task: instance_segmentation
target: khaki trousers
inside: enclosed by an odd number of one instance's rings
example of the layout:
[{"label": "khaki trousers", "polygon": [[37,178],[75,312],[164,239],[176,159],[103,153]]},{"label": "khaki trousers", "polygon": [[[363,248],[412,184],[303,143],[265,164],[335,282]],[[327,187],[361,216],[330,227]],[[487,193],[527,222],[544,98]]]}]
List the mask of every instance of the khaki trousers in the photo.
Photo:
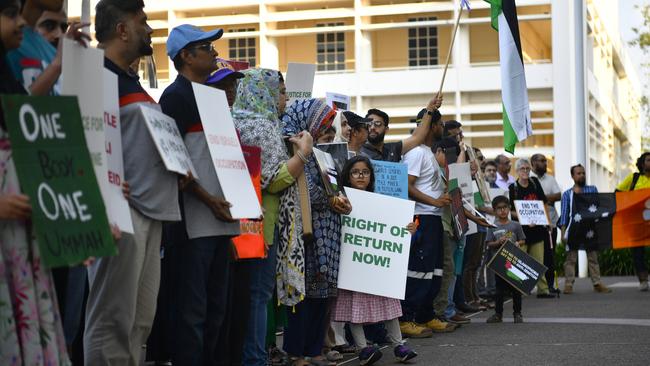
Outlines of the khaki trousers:
[{"label": "khaki trousers", "polygon": [[[534,258],[539,262],[543,264],[544,262],[544,241],[540,241],[532,244],[528,244],[521,246],[521,249],[526,252]],[[549,294],[549,289],[548,284],[544,275],[539,280],[537,284],[537,294]]]},{"label": "khaki trousers", "polygon": [[86,311],[86,320],[84,340],[84,353],[85,365],[100,366],[106,365],[117,366],[137,366],[140,362],[142,347],[147,341],[155,315],[160,278],[160,250],[162,230],[162,223],[144,216],[138,211],[130,208],[135,235],[123,233],[121,239],[116,244],[118,248],[118,256],[99,258],[88,270],[89,280],[89,293]]},{"label": "khaki trousers", "polygon": [[[564,265],[565,279],[565,285],[569,284],[573,285],[575,278],[575,266],[577,261],[578,255],[578,250],[570,250],[566,252],[566,257]],[[598,251],[587,251],[588,269],[589,274],[593,285],[597,285],[601,282],[600,273],[600,269],[598,261]]]}]

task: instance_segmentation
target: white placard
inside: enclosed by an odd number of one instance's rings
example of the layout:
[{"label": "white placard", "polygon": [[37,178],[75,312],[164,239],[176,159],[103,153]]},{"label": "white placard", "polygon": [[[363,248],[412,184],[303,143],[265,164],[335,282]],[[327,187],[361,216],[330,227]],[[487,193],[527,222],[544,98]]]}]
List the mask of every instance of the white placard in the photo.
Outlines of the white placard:
[{"label": "white placard", "polygon": [[[470,162],[464,163],[456,163],[448,165],[449,173],[449,180],[456,179],[458,180],[458,186],[460,187],[463,198],[473,207],[465,207],[472,213],[474,209],[473,181],[472,183]],[[465,235],[473,234],[477,232],[477,224],[468,219],[468,230]]]},{"label": "white placard", "polygon": [[350,110],[351,98],[350,96],[338,93],[326,92],[326,104],[335,109],[345,111]]},{"label": "white placard", "polygon": [[139,109],[147,125],[147,127],[159,153],[168,171],[186,175],[189,170],[195,178],[199,179],[188,152],[174,119],[155,109],[144,105],[139,105]]},{"label": "white placard", "polygon": [[[104,50],[89,47],[85,48],[64,37],[63,42],[62,95],[71,95],[77,97],[80,109],[86,142],[93,163],[94,171],[107,212],[108,218],[111,224],[117,224],[122,231],[133,234],[133,228],[128,204],[124,198],[120,186],[116,189],[111,180],[115,181],[115,176],[109,175],[106,139],[105,94],[110,93],[117,105],[118,92],[116,78],[114,88],[107,92],[105,88]],[[116,111],[119,120],[119,105],[113,107],[113,114]],[[121,160],[121,136],[117,132],[120,140],[120,162]]]},{"label": "white placard", "polygon": [[[352,206],[352,212],[348,215],[342,215],[341,219],[342,227],[341,248],[338,283],[338,288],[399,299],[404,299],[405,295],[411,236],[406,227],[413,219],[415,203],[411,201],[345,187],[345,191]],[[391,208],[383,210],[377,209],[378,207]]]},{"label": "white placard", "polygon": [[104,81],[103,85],[104,113],[105,146],[110,199],[105,202],[108,213],[109,221],[113,224],[117,224],[121,231],[133,234],[134,232],[128,201],[125,198],[122,192],[122,185],[124,181],[124,171],[122,149],[121,129],[119,109],[118,76],[109,70],[104,68]]},{"label": "white placard", "polygon": [[518,215],[520,224],[523,225],[548,225],[549,223],[545,206],[543,201],[533,200],[515,200],[514,203],[516,211]]},{"label": "white placard", "polygon": [[312,93],[316,68],[316,64],[293,63],[289,62],[286,77],[286,89],[289,100],[287,106],[292,104],[296,99],[303,99],[312,98]]},{"label": "white placard", "polygon": [[224,91],[196,83],[192,83],[194,93],[200,117],[214,167],[226,200],[232,204],[230,212],[234,219],[252,219],[259,218],[262,214],[258,198],[253,185],[241,147]]}]

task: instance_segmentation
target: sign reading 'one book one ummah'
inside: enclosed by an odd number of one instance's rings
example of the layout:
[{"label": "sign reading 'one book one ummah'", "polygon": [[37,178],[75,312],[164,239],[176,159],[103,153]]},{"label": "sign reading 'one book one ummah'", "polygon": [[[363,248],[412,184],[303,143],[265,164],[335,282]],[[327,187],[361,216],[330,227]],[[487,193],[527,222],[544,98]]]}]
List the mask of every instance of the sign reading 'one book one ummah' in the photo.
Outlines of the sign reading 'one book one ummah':
[{"label": "sign reading 'one book one ummah'", "polygon": [[32,206],[32,219],[42,258],[48,267],[75,265],[92,256],[97,257],[117,254],[110,230],[106,212],[85,140],[79,107],[76,97],[35,97],[12,95],[2,97],[2,104],[11,140],[13,157],[22,191],[29,196]]}]

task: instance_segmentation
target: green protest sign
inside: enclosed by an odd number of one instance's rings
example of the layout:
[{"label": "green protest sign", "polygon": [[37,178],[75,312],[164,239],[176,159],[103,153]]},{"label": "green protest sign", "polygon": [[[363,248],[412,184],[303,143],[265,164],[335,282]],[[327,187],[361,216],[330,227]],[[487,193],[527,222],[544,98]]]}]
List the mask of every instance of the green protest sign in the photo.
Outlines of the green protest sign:
[{"label": "green protest sign", "polygon": [[32,220],[42,257],[47,266],[54,267],[78,264],[89,257],[99,257],[117,254],[109,226],[106,211],[97,182],[85,139],[77,97],[35,97],[15,95],[2,96],[2,103],[12,146],[12,152],[22,192],[30,197],[32,208]]}]

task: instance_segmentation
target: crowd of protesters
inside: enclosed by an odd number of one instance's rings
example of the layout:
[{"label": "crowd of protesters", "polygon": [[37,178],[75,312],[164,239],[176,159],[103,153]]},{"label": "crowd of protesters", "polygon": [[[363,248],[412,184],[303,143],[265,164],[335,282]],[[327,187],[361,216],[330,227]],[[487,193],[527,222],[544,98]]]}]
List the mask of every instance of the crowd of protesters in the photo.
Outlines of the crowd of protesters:
[{"label": "crowd of protesters", "polygon": [[[382,357],[379,345],[388,345],[399,362],[410,361],[418,355],[404,342],[404,338],[424,338],[454,331],[471,320],[467,315],[495,307],[489,323],[503,322],[504,293],[511,292],[515,323],[523,322],[521,295],[486,268],[486,263],[508,239],[550,268],[537,284],[537,298],[557,298],[553,248],[560,228],[560,240],[566,242],[573,193],[597,192],[597,188],[586,184],[585,169],[579,164],[570,169],[575,185],[563,193],[553,176],[547,173],[547,158],[541,154],[516,160],[512,177],[512,160],[503,154],[487,161],[478,149],[464,145],[461,122],[444,120],[438,110],[444,101],[437,95],[417,114],[417,128],[403,141],[385,142],[390,117],[379,109],[370,109],[364,117],[349,111],[336,111],[320,99],[303,99],[288,105],[283,75],[275,70],[258,68],[236,71],[218,56],[212,44],[224,34],[220,29],[207,32],[190,25],[181,25],[170,31],[166,52],[179,74],[156,103],[140,84],[132,64],[153,52],[143,0],[100,0],[96,7],[95,35],[105,55],[104,67],[118,75],[123,156],[134,234],[114,233],[118,254],[75,267],[51,270],[42,266],[38,248],[30,230],[31,200],[20,192],[6,126],[17,121],[0,119],[0,175],[2,179],[0,203],[0,365],[67,365],[73,358],[86,365],[140,365],[145,357],[158,365],[332,365],[349,353],[357,353],[362,365],[370,365]],[[415,216],[408,229],[413,234],[404,301],[337,288],[342,216],[353,210],[345,195],[328,195],[312,153],[316,143],[347,142],[351,157],[339,174],[341,186],[374,192],[375,174],[370,159],[406,163],[408,171],[408,197],[415,202]],[[62,58],[62,37],[85,45],[90,39],[79,22],[68,23],[60,0],[0,0],[0,94],[59,95]],[[245,261],[232,259],[232,238],[240,234],[239,220],[233,219],[211,160],[203,124],[192,89],[192,81],[225,91],[241,144],[261,149],[261,178],[265,258]],[[464,212],[479,228],[468,236],[454,230],[446,174],[448,164],[470,162],[473,179],[485,179],[487,187],[504,190],[493,201]],[[201,181],[167,171],[137,107],[143,105],[160,110],[175,120]],[[514,200],[542,200],[549,208],[550,226],[519,226]],[[637,161],[638,172],[627,177],[617,188],[622,191],[650,188],[650,154],[646,152]],[[298,178],[305,175],[314,232],[310,242],[304,241]],[[567,243],[564,294],[572,294],[577,253],[583,243]],[[600,279],[597,251],[588,250],[589,271],[595,292],[611,292]],[[643,260],[643,247],[632,250],[641,290],[648,291],[648,272]],[[277,330],[282,330],[282,347],[278,347]],[[492,225],[483,214],[497,217]],[[554,203],[562,203],[559,216]]]}]

